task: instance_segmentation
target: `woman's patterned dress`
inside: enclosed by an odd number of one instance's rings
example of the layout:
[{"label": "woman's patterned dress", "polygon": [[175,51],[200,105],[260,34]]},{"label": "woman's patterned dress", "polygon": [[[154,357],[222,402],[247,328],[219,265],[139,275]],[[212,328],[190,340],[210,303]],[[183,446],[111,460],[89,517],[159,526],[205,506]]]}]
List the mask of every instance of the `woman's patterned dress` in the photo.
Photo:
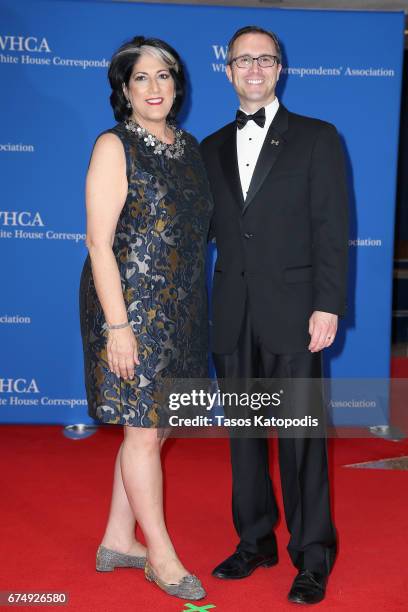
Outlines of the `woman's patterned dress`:
[{"label": "woman's patterned dress", "polygon": [[80,307],[81,329],[84,351],[85,379],[89,415],[102,423],[146,427],[160,427],[162,422],[162,384],[165,378],[207,378],[208,327],[205,264],[208,232],[212,206],[211,196],[197,141],[187,132],[181,131],[185,152],[178,158],[170,158],[163,154],[158,154],[138,135],[127,130],[124,122],[107,131],[117,135],[123,144],[126,157],[128,193],[116,227],[113,249],[119,270],[128,317],[137,340],[140,364],[135,366],[135,378],[129,381],[118,377],[109,370],[107,361],[105,319],[95,288],[89,255],[85,262],[80,283]]}]

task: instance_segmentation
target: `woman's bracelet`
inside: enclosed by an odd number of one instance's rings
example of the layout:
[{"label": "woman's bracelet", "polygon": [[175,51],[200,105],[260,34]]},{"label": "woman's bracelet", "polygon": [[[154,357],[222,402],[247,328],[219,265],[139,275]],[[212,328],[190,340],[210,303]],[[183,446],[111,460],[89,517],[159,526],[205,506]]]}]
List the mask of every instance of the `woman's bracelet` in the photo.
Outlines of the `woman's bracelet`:
[{"label": "woman's bracelet", "polygon": [[127,320],[127,322],[120,324],[113,325],[105,324],[107,330],[113,330],[122,329],[130,326],[130,324]]}]

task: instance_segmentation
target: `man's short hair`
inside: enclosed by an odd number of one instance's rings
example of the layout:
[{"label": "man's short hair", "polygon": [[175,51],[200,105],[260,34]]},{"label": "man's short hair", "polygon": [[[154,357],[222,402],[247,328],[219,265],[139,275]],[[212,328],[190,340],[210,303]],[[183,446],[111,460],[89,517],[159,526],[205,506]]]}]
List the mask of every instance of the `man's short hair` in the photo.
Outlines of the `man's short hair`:
[{"label": "man's short hair", "polygon": [[227,64],[231,64],[232,56],[232,49],[235,42],[240,36],[251,33],[255,33],[264,34],[270,37],[274,43],[276,50],[276,54],[278,58],[279,63],[282,64],[282,55],[280,46],[279,41],[275,33],[273,32],[254,25],[243,27],[236,31],[230,40],[228,44],[227,51]]}]

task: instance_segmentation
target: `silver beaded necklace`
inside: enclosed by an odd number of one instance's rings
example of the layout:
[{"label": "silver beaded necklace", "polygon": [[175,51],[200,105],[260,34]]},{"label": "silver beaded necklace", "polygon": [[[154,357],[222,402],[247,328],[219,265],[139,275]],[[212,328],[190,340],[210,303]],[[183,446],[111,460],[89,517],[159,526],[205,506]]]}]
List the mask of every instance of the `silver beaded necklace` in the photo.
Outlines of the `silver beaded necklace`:
[{"label": "silver beaded necklace", "polygon": [[173,131],[175,135],[174,143],[168,144],[161,141],[155,136],[131,119],[125,120],[125,126],[127,130],[137,135],[141,139],[143,139],[147,147],[153,147],[153,153],[156,155],[164,155],[169,158],[181,158],[184,152],[185,141],[182,130],[170,125],[169,126]]}]

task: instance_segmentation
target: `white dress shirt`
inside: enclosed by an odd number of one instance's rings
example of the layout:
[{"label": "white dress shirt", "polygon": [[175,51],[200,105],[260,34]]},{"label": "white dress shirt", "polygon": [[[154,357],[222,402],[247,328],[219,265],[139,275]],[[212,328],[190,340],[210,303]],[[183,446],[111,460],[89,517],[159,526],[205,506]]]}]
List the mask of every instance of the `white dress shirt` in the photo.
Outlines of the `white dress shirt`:
[{"label": "white dress shirt", "polygon": [[254,121],[250,120],[241,130],[237,129],[237,155],[240,179],[243,196],[245,201],[256,164],[267,132],[279,108],[279,102],[276,97],[269,105],[265,106],[265,112],[266,120],[263,128],[257,125]]}]

